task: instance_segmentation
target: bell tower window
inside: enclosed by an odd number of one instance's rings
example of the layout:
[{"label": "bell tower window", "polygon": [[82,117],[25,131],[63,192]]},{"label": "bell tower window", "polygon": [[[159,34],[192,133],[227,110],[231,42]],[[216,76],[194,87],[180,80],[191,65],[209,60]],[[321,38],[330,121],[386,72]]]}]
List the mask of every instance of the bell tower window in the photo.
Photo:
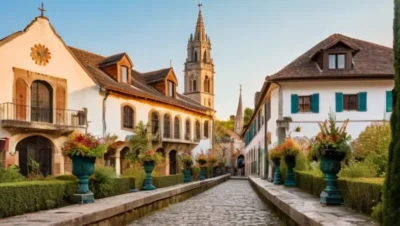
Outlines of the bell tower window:
[{"label": "bell tower window", "polygon": [[204,82],[204,92],[210,92],[210,78],[209,80],[208,76],[206,76]]},{"label": "bell tower window", "polygon": [[197,62],[198,60],[198,54],[196,50],[195,49],[193,58],[194,62]]}]

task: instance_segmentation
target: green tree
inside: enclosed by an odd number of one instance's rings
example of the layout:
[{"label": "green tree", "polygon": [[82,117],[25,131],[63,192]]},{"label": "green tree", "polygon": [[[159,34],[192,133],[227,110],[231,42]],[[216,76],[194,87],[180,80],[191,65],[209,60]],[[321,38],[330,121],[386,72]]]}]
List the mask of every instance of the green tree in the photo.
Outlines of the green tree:
[{"label": "green tree", "polygon": [[245,108],[244,113],[244,125],[246,125],[250,122],[252,115],[253,117],[254,110],[250,108]]},{"label": "green tree", "polygon": [[392,139],[389,148],[388,166],[383,195],[383,225],[387,226],[396,225],[400,222],[400,156],[400,124],[399,120],[400,108],[400,104],[398,100],[400,100],[400,50],[400,0],[394,0],[394,21],[393,25],[394,39],[393,45],[394,55],[395,81],[395,86],[393,92],[393,110],[391,118],[391,123]]}]

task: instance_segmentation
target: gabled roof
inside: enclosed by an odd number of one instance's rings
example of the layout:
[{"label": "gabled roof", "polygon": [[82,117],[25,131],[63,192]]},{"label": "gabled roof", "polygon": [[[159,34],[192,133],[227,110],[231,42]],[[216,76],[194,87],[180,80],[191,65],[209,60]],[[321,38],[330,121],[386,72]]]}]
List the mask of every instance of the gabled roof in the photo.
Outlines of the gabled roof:
[{"label": "gabled roof", "polygon": [[130,59],[126,53],[124,51],[123,53],[119,53],[105,58],[105,59],[98,63],[98,64],[100,67],[104,67],[115,64],[121,60],[125,55],[129,61],[129,62],[132,66],[132,63]]},{"label": "gabled roof", "polygon": [[208,111],[214,111],[214,110],[203,106],[187,97],[178,93],[176,98],[166,96],[147,83],[144,78],[146,74],[158,74],[155,72],[142,73],[132,70],[131,76],[132,74],[131,84],[119,83],[110,77],[98,67],[99,63],[105,60],[106,57],[83,50],[72,47],[68,47],[76,57],[86,68],[97,83],[102,87],[113,92],[136,97],[143,98],[183,108],[184,109],[204,114]]},{"label": "gabled roof", "polygon": [[150,72],[142,73],[141,75],[144,80],[149,84],[155,83],[158,82],[165,80],[165,79],[172,70],[173,72],[172,68],[166,68],[162,69]]},{"label": "gabled roof", "polygon": [[[338,34],[333,34],[313,47],[274,75],[267,77],[267,80],[271,81],[286,80],[311,79],[361,78],[394,78],[394,56],[392,48],[387,47]],[[336,45],[339,41],[353,49],[359,51],[353,58],[354,68],[350,70],[321,70],[318,66],[316,62],[312,60],[313,56],[320,51]]]}]

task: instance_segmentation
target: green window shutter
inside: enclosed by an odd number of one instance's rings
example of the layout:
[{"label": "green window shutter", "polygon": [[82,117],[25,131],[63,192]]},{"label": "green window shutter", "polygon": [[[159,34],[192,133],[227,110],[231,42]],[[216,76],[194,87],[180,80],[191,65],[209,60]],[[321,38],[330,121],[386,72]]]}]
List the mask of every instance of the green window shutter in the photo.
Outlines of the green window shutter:
[{"label": "green window shutter", "polygon": [[298,113],[299,108],[298,103],[298,95],[296,94],[292,94],[291,97],[291,113],[293,114]]},{"label": "green window shutter", "polygon": [[362,112],[366,112],[367,110],[367,92],[360,92],[358,95],[358,110]]},{"label": "green window shutter", "polygon": [[311,97],[311,109],[313,113],[319,113],[319,94],[317,93],[318,94],[313,94]]},{"label": "green window shutter", "polygon": [[392,112],[392,104],[393,106],[392,99],[392,91],[386,91],[386,112]]},{"label": "green window shutter", "polygon": [[343,110],[343,93],[336,92],[338,93],[335,94],[336,104],[336,112],[342,112]]}]

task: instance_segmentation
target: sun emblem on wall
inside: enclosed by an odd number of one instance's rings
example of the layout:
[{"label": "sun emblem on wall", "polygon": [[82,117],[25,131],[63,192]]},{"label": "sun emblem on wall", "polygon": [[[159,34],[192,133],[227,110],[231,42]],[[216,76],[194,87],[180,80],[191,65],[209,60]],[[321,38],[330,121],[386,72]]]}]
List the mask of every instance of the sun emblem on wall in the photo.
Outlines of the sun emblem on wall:
[{"label": "sun emblem on wall", "polygon": [[32,47],[31,48],[31,53],[30,55],[33,61],[35,61],[35,63],[39,65],[44,66],[49,63],[49,61],[51,58],[51,54],[49,50],[45,45],[40,44],[36,44]]}]

